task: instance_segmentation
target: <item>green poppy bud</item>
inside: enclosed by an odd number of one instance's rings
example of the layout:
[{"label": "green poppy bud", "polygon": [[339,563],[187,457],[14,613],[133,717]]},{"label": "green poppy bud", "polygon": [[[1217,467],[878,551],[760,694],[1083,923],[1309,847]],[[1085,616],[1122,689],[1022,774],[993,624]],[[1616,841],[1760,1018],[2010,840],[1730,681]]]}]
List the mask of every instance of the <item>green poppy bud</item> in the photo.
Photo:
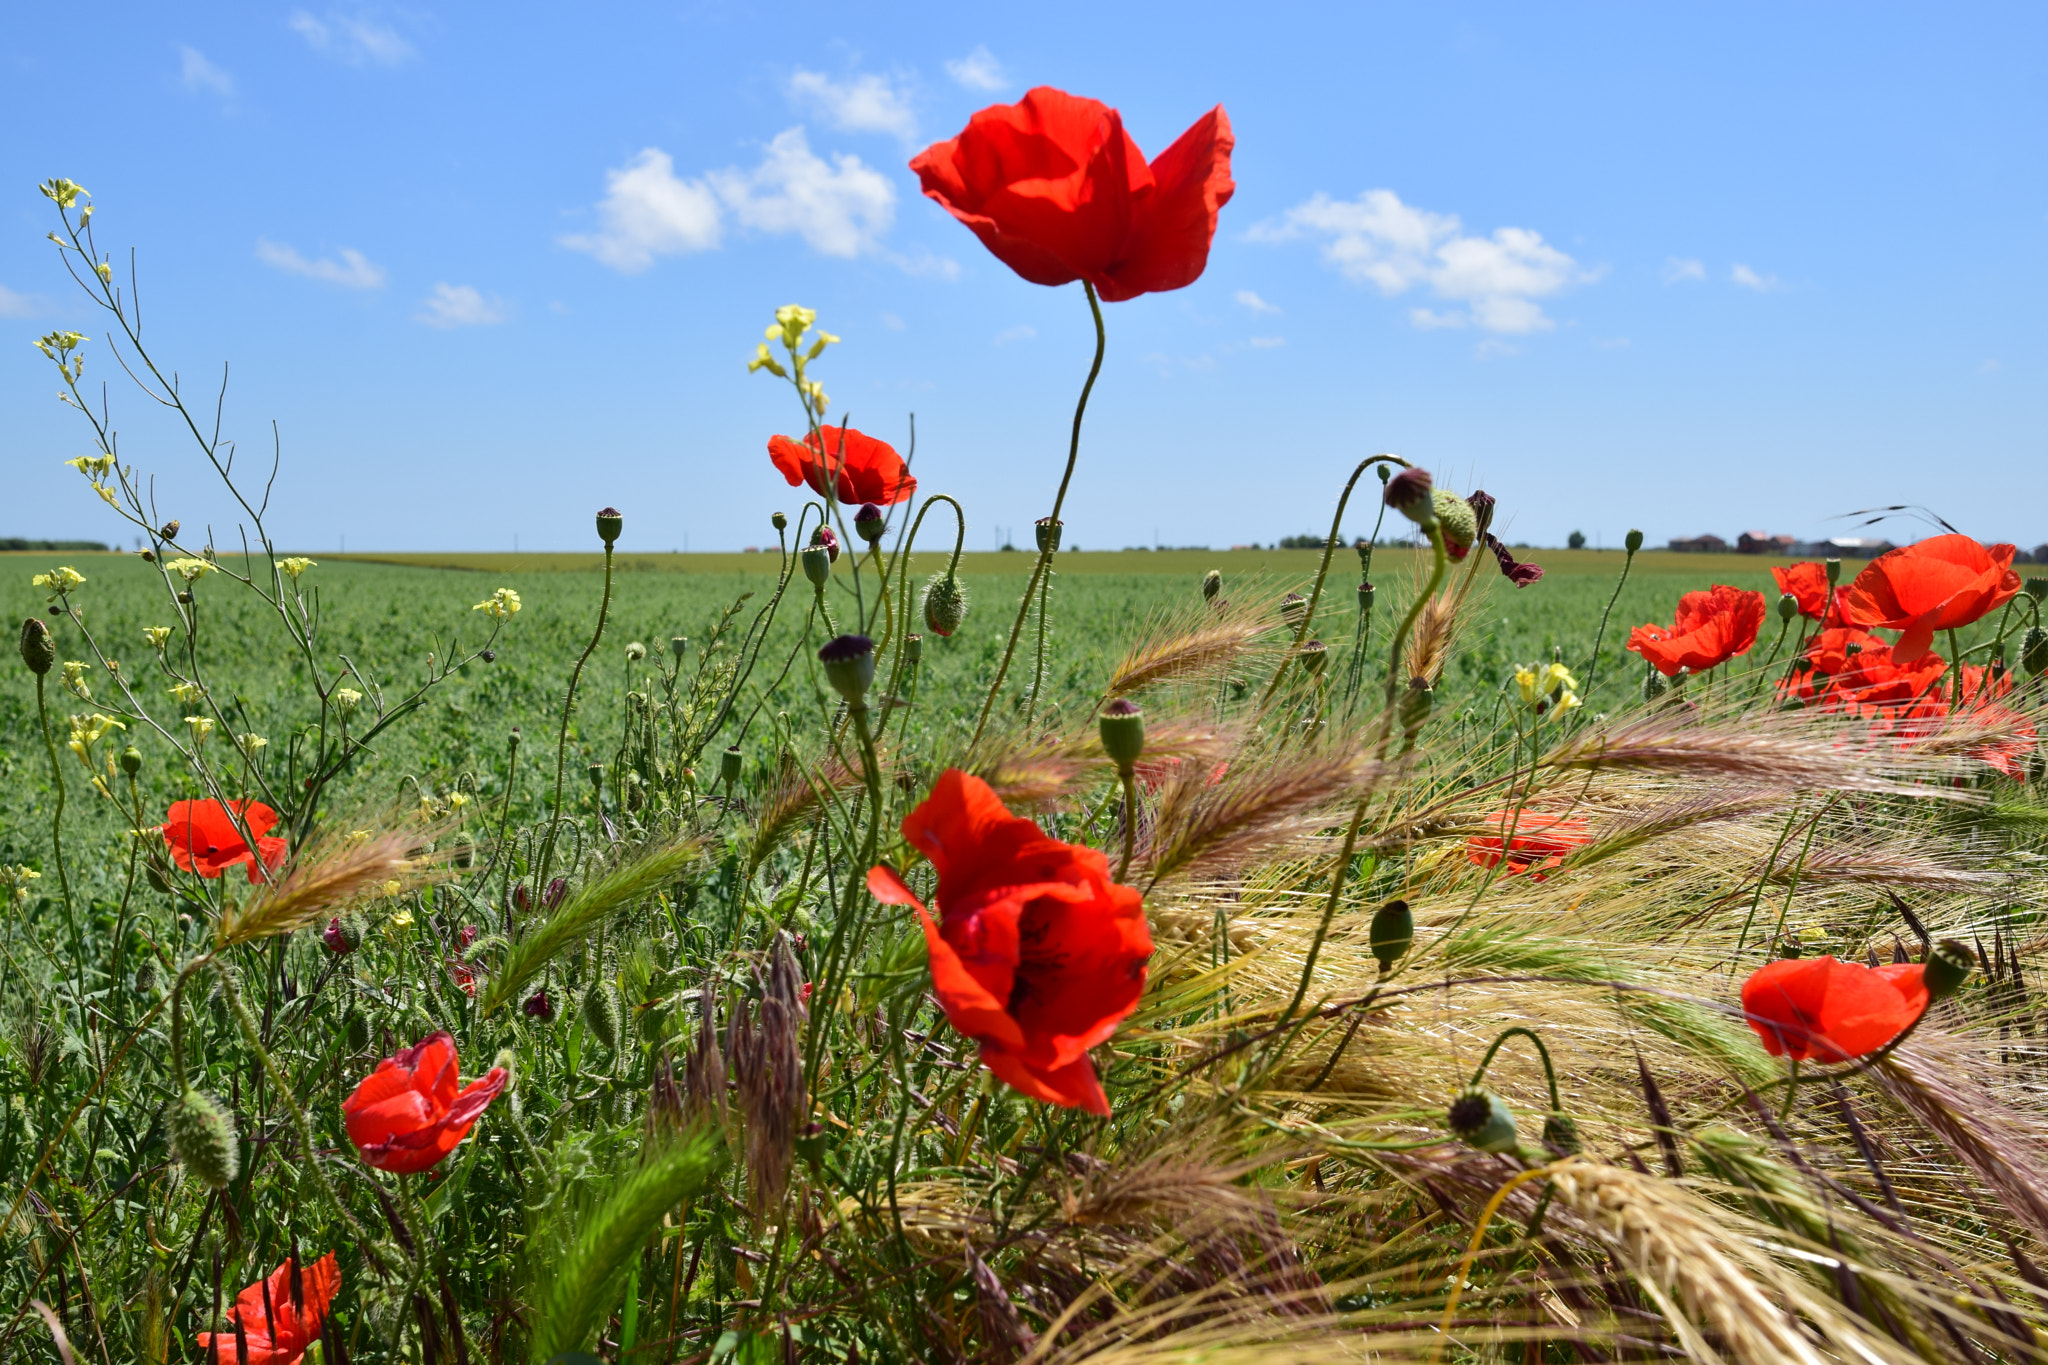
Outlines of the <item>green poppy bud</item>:
[{"label": "green poppy bud", "polygon": [[628,662],[637,662],[644,661],[647,655],[647,646],[642,642],[634,641],[628,643],[625,647],[625,657]]},{"label": "green poppy bud", "polygon": [[1319,674],[1323,669],[1327,661],[1327,646],[1317,638],[1304,642],[1297,654],[1298,661],[1304,672],[1312,676]]},{"label": "green poppy bud", "polygon": [[1220,592],[1222,584],[1222,578],[1220,570],[1212,569],[1204,575],[1201,585],[1202,594],[1205,600],[1214,601]]},{"label": "green poppy bud", "polygon": [[2030,576],[2024,580],[2024,591],[2037,602],[2048,599],[2048,576]]},{"label": "green poppy bud", "polygon": [[1368,581],[1361,581],[1357,588],[1357,596],[1358,606],[1361,614],[1369,615],[1373,608],[1376,590],[1374,585]]},{"label": "green poppy bud", "polygon": [[39,676],[46,674],[55,663],[55,647],[53,638],[44,622],[35,618],[27,618],[22,623],[19,646],[21,657],[31,672]]},{"label": "green poppy bud", "polygon": [[1632,528],[1626,534],[1624,543],[1626,552],[1630,557],[1640,551],[1644,542],[1644,533],[1639,529]]},{"label": "green poppy bud", "polygon": [[596,529],[601,539],[608,548],[614,544],[622,532],[622,516],[615,508],[607,507],[600,510],[596,515]]},{"label": "green poppy bud", "polygon": [[1374,914],[1369,926],[1369,946],[1384,976],[1409,950],[1414,938],[1414,919],[1406,900],[1396,899],[1383,906]]},{"label": "green poppy bud", "polygon": [[1795,595],[1788,593],[1780,595],[1777,605],[1777,613],[1781,621],[1788,624],[1798,613],[1798,601]]},{"label": "green poppy bud", "polygon": [[802,550],[800,557],[801,566],[805,577],[816,587],[822,588],[830,577],[832,560],[829,548],[821,545],[814,545]]},{"label": "green poppy bud", "polygon": [[2028,628],[2023,638],[2020,654],[2021,669],[2028,674],[2038,676],[2048,671],[2048,632],[2038,626]]},{"label": "green poppy bud", "polygon": [[771,523],[774,529],[780,532],[786,529],[788,522],[786,514],[778,510],[771,517]]},{"label": "green poppy bud", "polygon": [[852,528],[860,538],[872,545],[880,540],[886,532],[886,520],[878,505],[866,502],[857,510]]},{"label": "green poppy bud", "polygon": [[741,775],[743,763],[743,756],[740,748],[736,743],[724,750],[720,757],[720,780],[728,786],[735,784]]},{"label": "green poppy bud", "polygon": [[1466,499],[1446,489],[1433,489],[1431,497],[1434,512],[1447,553],[1454,559],[1463,559],[1479,535],[1477,514]]},{"label": "green poppy bud", "polygon": [[1146,739],[1144,720],[1141,708],[1127,698],[1118,698],[1111,701],[1103,708],[1098,717],[1099,731],[1104,750],[1116,765],[1120,773],[1127,773],[1143,752]]},{"label": "green poppy bud", "polygon": [[1063,523],[1048,517],[1040,519],[1034,523],[1035,540],[1041,553],[1056,553],[1060,546],[1063,527]]},{"label": "green poppy bud", "polygon": [[157,981],[156,964],[146,959],[136,969],[133,982],[135,992],[139,995],[146,996],[154,992]]},{"label": "green poppy bud", "polygon": [[963,622],[968,610],[968,601],[964,586],[950,571],[941,571],[933,576],[926,588],[923,606],[926,626],[931,633],[944,637],[953,635]]},{"label": "green poppy bud", "polygon": [[623,1024],[621,1009],[616,994],[602,981],[592,984],[585,993],[582,1003],[583,1018],[587,1028],[607,1050],[616,1050]]},{"label": "green poppy bud", "polygon": [[129,745],[123,750],[119,760],[121,769],[125,775],[133,777],[138,774],[143,764],[143,754],[137,746]]},{"label": "green poppy bud", "polygon": [[855,709],[864,709],[864,696],[872,684],[875,672],[874,642],[866,635],[841,635],[820,648],[817,655],[824,667],[828,683]]},{"label": "green poppy bud", "polygon": [[907,664],[914,666],[921,662],[923,638],[921,634],[912,633],[906,636],[903,643],[904,659]]},{"label": "green poppy bud", "polygon": [[1931,1000],[1940,1000],[1954,994],[1970,976],[1974,965],[1974,958],[1970,948],[1958,940],[1945,938],[1935,945],[1925,963],[1923,981]]},{"label": "green poppy bud", "polygon": [[1824,564],[1828,585],[1832,588],[1837,584],[1841,571],[1841,560],[1837,558],[1826,558]]},{"label": "green poppy bud", "polygon": [[1283,621],[1289,629],[1298,629],[1307,615],[1307,599],[1299,593],[1289,592],[1281,599],[1280,610]]},{"label": "green poppy bud", "polygon": [[452,861],[456,867],[466,869],[473,865],[475,839],[465,830],[459,830],[450,841]]},{"label": "green poppy bud", "polygon": [[188,1087],[165,1111],[165,1123],[173,1152],[191,1175],[211,1189],[222,1189],[234,1180],[239,1170],[239,1150],[232,1119],[217,1101]]},{"label": "green poppy bud", "polygon": [[1514,1114],[1498,1097],[1485,1089],[1475,1087],[1460,1094],[1451,1105],[1447,1115],[1447,1126],[1463,1141],[1480,1151],[1500,1153],[1515,1151],[1519,1145],[1519,1135]]},{"label": "green poppy bud", "polygon": [[605,776],[605,766],[597,761],[587,765],[587,773],[593,786],[594,792],[601,792]]},{"label": "green poppy bud", "polygon": [[687,651],[689,639],[685,636],[672,637],[668,644],[673,658],[678,662],[682,660]]},{"label": "green poppy bud", "polygon": [[1583,1148],[1583,1143],[1575,1122],[1569,1115],[1554,1113],[1546,1118],[1541,1135],[1543,1144],[1559,1156],[1577,1155]]}]

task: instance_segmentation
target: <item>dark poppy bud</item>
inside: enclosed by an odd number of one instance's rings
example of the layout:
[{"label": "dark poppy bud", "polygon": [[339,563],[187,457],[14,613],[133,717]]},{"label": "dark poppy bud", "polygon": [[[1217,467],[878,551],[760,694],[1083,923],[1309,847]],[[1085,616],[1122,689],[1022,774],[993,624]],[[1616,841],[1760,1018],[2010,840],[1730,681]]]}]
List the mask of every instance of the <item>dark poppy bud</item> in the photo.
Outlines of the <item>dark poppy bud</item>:
[{"label": "dark poppy bud", "polygon": [[1201,586],[1202,594],[1205,600],[1214,601],[1219,594],[1222,584],[1222,578],[1220,570],[1212,569],[1204,575]]},{"label": "dark poppy bud", "polygon": [[551,1022],[555,1016],[555,1007],[547,991],[543,988],[530,996],[521,1004],[522,1013],[527,1017],[535,1019],[543,1023]]},{"label": "dark poppy bud", "polygon": [[1626,533],[1624,543],[1626,553],[1631,556],[1640,551],[1644,542],[1644,533],[1639,529],[1632,528]]},{"label": "dark poppy bud", "polygon": [[1477,534],[1483,536],[1488,530],[1492,521],[1497,501],[1493,496],[1481,490],[1477,490],[1465,499],[1472,510],[1477,522]]},{"label": "dark poppy bud", "polygon": [[1056,553],[1060,547],[1064,523],[1049,517],[1037,520],[1034,525],[1035,540],[1040,553]]},{"label": "dark poppy bud", "polygon": [[46,674],[55,662],[55,648],[54,641],[45,623],[35,618],[26,618],[22,625],[19,645],[21,657],[31,672],[39,676]]},{"label": "dark poppy bud", "polygon": [[1409,467],[1386,483],[1383,498],[1386,506],[1400,512],[1425,530],[1435,525],[1436,514],[1432,504],[1433,481],[1428,471]]},{"label": "dark poppy bud", "polygon": [[903,644],[904,658],[905,662],[913,666],[921,661],[923,639],[922,635],[914,633],[905,637]]},{"label": "dark poppy bud", "polygon": [[608,548],[619,538],[622,531],[622,516],[615,508],[607,507],[600,510],[596,515],[596,529],[601,539]]},{"label": "dark poppy bud", "polygon": [[840,551],[840,543],[837,535],[829,525],[821,525],[812,533],[811,546],[824,548],[828,553],[830,560],[835,563]]},{"label": "dark poppy bud", "polygon": [[872,684],[875,671],[874,642],[865,635],[849,634],[838,637],[819,648],[818,657],[824,667],[828,683],[855,709],[864,709],[864,695]]},{"label": "dark poppy bud", "polygon": [[945,638],[954,634],[963,622],[968,610],[968,601],[964,586],[950,571],[942,571],[932,577],[927,586],[924,598],[924,617],[927,629],[932,633]]},{"label": "dark poppy bud", "polygon": [[2037,602],[2048,599],[2048,576],[2030,576],[2024,580],[2024,591]]},{"label": "dark poppy bud", "polygon": [[1514,1114],[1498,1097],[1483,1088],[1474,1087],[1460,1094],[1451,1105],[1447,1115],[1447,1125],[1456,1136],[1478,1150],[1488,1152],[1511,1152],[1519,1146],[1519,1135]]},{"label": "dark poppy bud", "polygon": [[1116,765],[1120,773],[1127,773],[1143,753],[1146,737],[1142,708],[1128,698],[1116,698],[1103,707],[1098,717],[1099,732],[1104,751]]},{"label": "dark poppy bud", "polygon": [[1323,669],[1327,661],[1328,653],[1326,645],[1320,639],[1312,639],[1304,642],[1297,654],[1298,661],[1304,672],[1312,676],[1319,674]]},{"label": "dark poppy bud", "polygon": [[857,535],[871,545],[879,541],[886,532],[886,521],[879,507],[872,503],[865,503],[857,511],[854,520],[854,529]]},{"label": "dark poppy bud", "polygon": [[826,547],[814,545],[803,550],[800,557],[804,577],[816,587],[822,589],[830,577],[832,560],[830,552]]},{"label": "dark poppy bud", "polygon": [[680,662],[686,653],[688,646],[688,638],[684,636],[675,636],[669,642],[669,647],[673,658]]},{"label": "dark poppy bud", "polygon": [[741,774],[743,763],[743,756],[740,748],[736,743],[724,750],[720,757],[720,780],[729,786],[737,782]]},{"label": "dark poppy bud", "polygon": [[1583,1143],[1575,1122],[1569,1115],[1554,1113],[1546,1118],[1542,1131],[1541,1139],[1546,1148],[1560,1156],[1577,1155],[1583,1148]]},{"label": "dark poppy bud", "polygon": [[771,523],[772,527],[779,532],[785,530],[788,524],[788,520],[785,514],[778,510],[771,515]]},{"label": "dark poppy bud", "polygon": [[1796,596],[1789,593],[1782,594],[1777,604],[1777,613],[1781,621],[1788,624],[1798,613],[1798,600]]},{"label": "dark poppy bud", "polygon": [[616,1050],[623,1023],[621,1008],[615,993],[604,982],[594,982],[586,992],[581,1006],[585,1025],[607,1050]]},{"label": "dark poppy bud", "polygon": [[1376,590],[1374,585],[1368,581],[1361,581],[1356,590],[1359,609],[1362,614],[1370,614],[1373,608]]},{"label": "dark poppy bud", "polygon": [[1379,963],[1382,974],[1387,973],[1411,948],[1414,935],[1414,919],[1406,900],[1397,899],[1387,903],[1375,912],[1369,927],[1369,949]]},{"label": "dark poppy bud", "polygon": [[231,1117],[216,1100],[188,1087],[165,1111],[164,1119],[173,1152],[192,1176],[211,1189],[220,1190],[232,1182],[239,1170],[239,1148]]},{"label": "dark poppy bud", "polygon": [[2029,628],[2023,637],[2020,653],[2020,666],[2026,674],[2038,676],[2048,671],[2048,632],[2038,626]]},{"label": "dark poppy bud", "polygon": [[523,881],[514,885],[511,890],[510,897],[513,908],[523,914],[530,909],[530,898],[527,886]]},{"label": "dark poppy bud", "polygon": [[1431,496],[1432,506],[1446,552],[1453,560],[1463,560],[1480,534],[1477,517],[1470,503],[1464,498],[1445,489],[1434,489]]},{"label": "dark poppy bud", "polygon": [[551,912],[561,904],[568,891],[568,883],[564,876],[551,879],[542,898],[542,909]]},{"label": "dark poppy bud", "polygon": [[1291,629],[1299,628],[1307,613],[1307,600],[1303,595],[1290,591],[1281,598],[1280,610],[1283,621]]},{"label": "dark poppy bud", "polygon": [[327,950],[339,956],[345,956],[358,950],[361,940],[360,925],[351,917],[346,921],[341,917],[333,917],[321,934],[322,941]]},{"label": "dark poppy bud", "polygon": [[1931,1001],[1938,1001],[1954,994],[1971,975],[1975,960],[1969,946],[1956,939],[1944,939],[1937,943],[1929,954],[1924,967],[1923,981]]},{"label": "dark poppy bud", "polygon": [[119,758],[120,768],[126,776],[133,777],[138,774],[143,764],[143,755],[138,747],[131,745],[125,748]]}]

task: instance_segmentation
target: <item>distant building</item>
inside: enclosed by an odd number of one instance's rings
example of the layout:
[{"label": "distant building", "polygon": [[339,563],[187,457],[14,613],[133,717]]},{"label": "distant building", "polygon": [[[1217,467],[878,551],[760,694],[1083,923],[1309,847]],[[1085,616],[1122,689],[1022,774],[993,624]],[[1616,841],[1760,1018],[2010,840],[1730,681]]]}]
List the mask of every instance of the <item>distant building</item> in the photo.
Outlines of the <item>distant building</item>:
[{"label": "distant building", "polygon": [[1857,537],[1837,537],[1794,545],[1789,553],[1808,558],[1868,559],[1877,557],[1898,547],[1888,540]]},{"label": "distant building", "polygon": [[2048,564],[2048,543],[2036,546],[2032,555],[2032,562],[2039,564]]},{"label": "distant building", "polygon": [[1761,531],[1745,531],[1739,535],[1736,550],[1745,554],[1767,554],[1781,556],[1791,554],[1796,541],[1791,535],[1774,535]]},{"label": "distant building", "polygon": [[1730,548],[1727,541],[1711,533],[1688,539],[1672,539],[1668,545],[1669,550],[1676,552],[1695,553],[1726,553]]}]

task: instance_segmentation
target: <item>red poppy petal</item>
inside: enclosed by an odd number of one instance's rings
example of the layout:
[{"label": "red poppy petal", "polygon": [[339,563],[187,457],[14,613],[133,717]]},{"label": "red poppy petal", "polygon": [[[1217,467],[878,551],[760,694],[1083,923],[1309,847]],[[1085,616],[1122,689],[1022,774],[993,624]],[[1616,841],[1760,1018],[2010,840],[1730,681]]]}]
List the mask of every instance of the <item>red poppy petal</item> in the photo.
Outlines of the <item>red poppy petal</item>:
[{"label": "red poppy petal", "polygon": [[934,991],[954,1028],[967,1037],[996,1040],[1000,1045],[1015,1049],[1023,1047],[1023,1033],[1004,1008],[1009,982],[1001,980],[1001,996],[972,972],[957,950],[947,941],[921,901],[891,868],[878,866],[870,870],[867,881],[870,893],[882,903],[912,906],[918,915],[925,935]]},{"label": "red poppy petal", "polygon": [[505,1088],[510,1077],[503,1067],[494,1067],[455,1095],[444,1121],[451,1126],[460,1126],[465,1132]]},{"label": "red poppy petal", "polygon": [[1023,959],[1007,1006],[1031,1041],[1027,1051],[1035,1065],[1065,1066],[1112,1035],[1120,1022],[1135,1009],[1145,989],[1145,969],[1153,948],[1144,920],[1141,895],[1136,889],[1103,882],[1092,899],[1080,904],[1040,898],[1026,911]]},{"label": "red poppy petal", "polygon": [[1027,1096],[1066,1107],[1077,1108],[1105,1117],[1111,1112],[1091,1060],[1085,1055],[1065,1066],[1044,1070],[1030,1066],[1017,1054],[985,1046],[981,1053],[983,1063],[1000,1079]]},{"label": "red poppy petal", "polygon": [[1205,269],[1220,210],[1235,193],[1229,164],[1235,141],[1227,116],[1220,105],[1201,118],[1149,166],[1156,186],[1143,202],[1128,259],[1111,270],[1111,281],[1101,288],[1103,301],[1119,301],[1145,293],[1179,289],[1197,280]]}]

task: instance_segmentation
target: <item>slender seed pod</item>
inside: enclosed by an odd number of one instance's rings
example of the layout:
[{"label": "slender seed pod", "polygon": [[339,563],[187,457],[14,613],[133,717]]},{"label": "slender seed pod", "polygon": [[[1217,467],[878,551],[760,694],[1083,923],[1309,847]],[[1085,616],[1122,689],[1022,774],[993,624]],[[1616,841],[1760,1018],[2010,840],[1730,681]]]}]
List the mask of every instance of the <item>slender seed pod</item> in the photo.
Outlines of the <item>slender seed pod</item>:
[{"label": "slender seed pod", "polygon": [[222,1189],[234,1180],[239,1171],[239,1149],[231,1117],[215,1099],[188,1087],[165,1111],[165,1124],[174,1154],[194,1177],[211,1189]]}]

